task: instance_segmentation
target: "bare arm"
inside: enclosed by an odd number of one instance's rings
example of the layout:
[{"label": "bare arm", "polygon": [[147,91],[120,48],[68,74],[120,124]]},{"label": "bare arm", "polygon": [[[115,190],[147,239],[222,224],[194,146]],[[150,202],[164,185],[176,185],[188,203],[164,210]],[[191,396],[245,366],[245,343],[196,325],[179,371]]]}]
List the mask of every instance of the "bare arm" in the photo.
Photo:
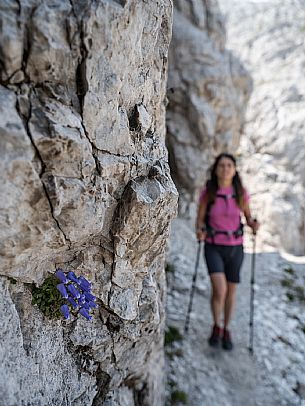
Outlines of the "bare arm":
[{"label": "bare arm", "polygon": [[205,225],[204,219],[205,221],[205,217],[207,206],[207,200],[206,198],[202,200],[201,200],[198,207],[196,225],[196,231],[197,239],[201,241],[205,240],[206,236]]},{"label": "bare arm", "polygon": [[249,204],[250,203],[246,203],[244,207],[244,208],[243,212],[246,219],[247,225],[251,228],[252,228],[253,231],[255,234],[259,227],[259,224],[256,219],[252,218],[250,209]]}]

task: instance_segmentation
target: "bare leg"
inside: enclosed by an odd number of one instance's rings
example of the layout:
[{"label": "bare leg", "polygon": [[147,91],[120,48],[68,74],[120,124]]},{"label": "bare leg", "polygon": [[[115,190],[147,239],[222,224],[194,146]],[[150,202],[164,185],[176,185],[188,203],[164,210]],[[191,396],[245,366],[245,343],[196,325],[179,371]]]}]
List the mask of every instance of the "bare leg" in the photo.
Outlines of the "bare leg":
[{"label": "bare leg", "polygon": [[221,319],[221,315],[223,311],[225,303],[225,299],[227,294],[227,283],[226,278],[224,273],[217,272],[219,273],[212,273],[210,276],[212,288],[211,302],[212,316],[213,314],[214,324],[220,326]]},{"label": "bare leg", "polygon": [[227,285],[227,290],[225,299],[224,314],[224,327],[227,328],[231,319],[234,310],[236,299],[236,289],[237,285],[236,283],[228,282]]}]

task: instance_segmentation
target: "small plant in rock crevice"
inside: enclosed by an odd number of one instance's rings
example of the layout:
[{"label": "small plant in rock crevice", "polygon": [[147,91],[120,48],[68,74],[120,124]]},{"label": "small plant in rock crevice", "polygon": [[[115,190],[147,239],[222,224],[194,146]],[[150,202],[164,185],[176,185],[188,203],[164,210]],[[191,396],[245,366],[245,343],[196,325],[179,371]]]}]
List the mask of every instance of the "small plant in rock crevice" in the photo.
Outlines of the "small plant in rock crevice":
[{"label": "small plant in rock crevice", "polygon": [[178,329],[179,328],[177,328],[173,326],[168,326],[167,330],[165,332],[164,346],[170,345],[175,342],[177,341],[181,341],[183,337],[182,336]]},{"label": "small plant in rock crevice", "polygon": [[60,308],[65,302],[57,289],[58,281],[54,275],[49,275],[44,281],[42,285],[38,287],[34,284],[30,284],[30,288],[32,295],[32,304],[37,306],[40,310],[46,317],[53,318],[61,318]]},{"label": "small plant in rock crevice", "polygon": [[288,266],[287,265],[284,269],[284,272],[289,273],[287,274],[294,275],[295,273],[295,272],[292,267]]},{"label": "small plant in rock crevice", "polygon": [[182,390],[178,388],[177,383],[171,379],[170,378],[167,382],[168,393],[166,401],[166,406],[171,406],[184,404],[187,405],[188,403],[188,397],[186,393]]},{"label": "small plant in rock crevice", "polygon": [[283,271],[287,274],[289,274],[282,279],[281,280],[281,285],[285,288],[287,288],[286,295],[288,301],[292,302],[296,300],[301,301],[305,301],[305,290],[303,286],[302,285],[302,281],[298,280],[297,279],[295,271],[291,266],[286,266]]},{"label": "small plant in rock crevice", "polygon": [[45,316],[52,318],[63,315],[65,319],[70,319],[71,315],[81,315],[88,320],[92,320],[91,310],[95,309],[99,306],[95,303],[96,298],[91,292],[91,284],[87,279],[82,276],[77,277],[74,272],[71,271],[66,274],[62,269],[58,268],[55,275],[51,275],[45,279],[44,283],[40,287],[36,287],[33,283],[31,286],[32,298],[32,304],[36,304]]},{"label": "small plant in rock crevice", "polygon": [[289,288],[293,286],[294,281],[291,279],[285,279],[287,278],[281,280],[281,284],[284,288],[285,287]]},{"label": "small plant in rock crevice", "polygon": [[187,395],[184,391],[176,389],[171,394],[171,398],[172,404],[187,404]]},{"label": "small plant in rock crevice", "polygon": [[291,292],[286,292],[286,296],[287,298],[290,302],[294,301],[295,297],[294,296]]},{"label": "small plant in rock crevice", "polygon": [[183,352],[182,348],[180,348],[174,345],[176,343],[180,342],[183,338],[179,331],[176,327],[172,326],[169,326],[166,331],[165,334],[164,340],[165,350],[166,355],[169,359],[173,359],[175,357],[181,357],[183,356]]},{"label": "small plant in rock crevice", "polygon": [[165,271],[166,273],[170,273],[174,274],[175,272],[175,268],[173,264],[167,263],[165,267]]}]

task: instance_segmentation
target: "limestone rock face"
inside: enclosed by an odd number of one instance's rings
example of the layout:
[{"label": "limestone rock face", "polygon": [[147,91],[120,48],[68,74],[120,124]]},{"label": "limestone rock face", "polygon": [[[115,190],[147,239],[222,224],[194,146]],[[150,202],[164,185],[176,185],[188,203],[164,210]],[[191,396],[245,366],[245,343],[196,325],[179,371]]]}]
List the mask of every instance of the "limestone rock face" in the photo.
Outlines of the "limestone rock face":
[{"label": "limestone rock face", "polygon": [[[0,233],[1,291],[0,309],[2,322],[0,358],[1,362],[0,393],[3,405],[102,405],[162,405],[162,342],[164,319],[164,253],[171,218],[176,214],[177,191],[170,177],[165,144],[165,98],[168,48],[171,36],[172,16],[172,1],[150,2],[131,0],[106,0],[95,2],[77,0],[44,2],[30,0],[16,3],[8,2],[1,4],[0,139],[1,168]],[[47,275],[54,272],[57,266],[85,276],[92,280],[100,307],[91,323],[81,319],[65,323],[60,320],[49,320],[33,305],[28,283],[42,284]]]},{"label": "limestone rock face", "polygon": [[168,130],[167,135],[167,141],[172,172],[173,177],[180,193],[180,214],[186,214],[189,209],[189,203],[196,199],[196,193],[205,181],[207,169],[212,162],[216,154],[225,151],[234,152],[239,144],[245,107],[251,88],[251,80],[247,72],[232,53],[228,52],[225,48],[225,32],[223,18],[215,1],[187,1],[182,0],[175,3],[173,30],[173,38],[170,46],[168,92],[169,103],[167,117]]},{"label": "limestone rock face", "polygon": [[228,47],[239,56],[253,77],[254,87],[247,111],[245,131],[241,147],[245,177],[250,188],[255,194],[252,199],[258,216],[262,224],[261,234],[263,244],[283,248],[294,255],[305,255],[305,146],[304,125],[305,115],[304,68],[304,26],[305,10],[303,1],[286,1],[270,0],[266,1],[246,2],[232,1],[229,9],[227,1],[221,1],[222,9],[227,14],[228,34]]}]

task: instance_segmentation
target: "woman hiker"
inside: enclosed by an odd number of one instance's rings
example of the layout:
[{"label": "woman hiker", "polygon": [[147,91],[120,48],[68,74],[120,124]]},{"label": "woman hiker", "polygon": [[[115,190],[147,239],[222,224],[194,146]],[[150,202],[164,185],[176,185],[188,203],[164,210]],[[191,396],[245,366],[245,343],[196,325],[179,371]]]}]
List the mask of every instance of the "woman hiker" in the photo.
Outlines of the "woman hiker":
[{"label": "woman hiker", "polygon": [[[234,308],[236,297],[236,287],[240,280],[240,269],[244,258],[241,216],[243,212],[248,226],[252,228],[255,233],[260,225],[251,216],[249,205],[249,194],[243,186],[236,168],[236,159],[231,154],[223,153],[216,158],[211,168],[210,178],[200,196],[196,226],[197,239],[205,242],[204,253],[212,288],[211,306],[214,323],[211,334],[208,341],[211,346],[216,347],[222,342],[223,349],[230,350],[234,347],[228,328]],[[222,312],[224,316],[224,324],[222,330],[221,323]]]}]

